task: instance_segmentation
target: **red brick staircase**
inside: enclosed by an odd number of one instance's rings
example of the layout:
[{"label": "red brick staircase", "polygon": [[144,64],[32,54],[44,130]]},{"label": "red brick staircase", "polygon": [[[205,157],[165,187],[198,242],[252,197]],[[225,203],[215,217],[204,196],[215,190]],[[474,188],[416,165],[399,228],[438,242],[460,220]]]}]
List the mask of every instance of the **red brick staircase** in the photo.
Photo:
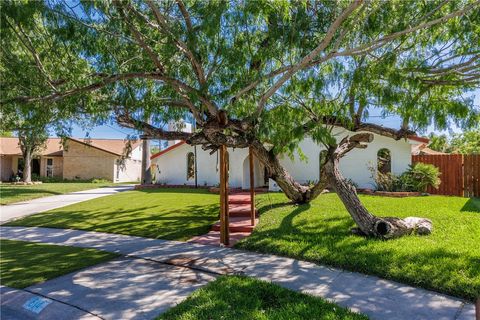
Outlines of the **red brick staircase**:
[{"label": "red brick staircase", "polygon": [[[229,195],[229,220],[230,242],[229,246],[233,246],[238,241],[250,235],[254,228],[251,224],[251,200],[249,192],[234,192]],[[205,235],[197,236],[188,241],[203,244],[220,246],[220,223],[219,221],[213,225],[211,231]],[[258,210],[256,209],[255,226],[258,221]]]}]

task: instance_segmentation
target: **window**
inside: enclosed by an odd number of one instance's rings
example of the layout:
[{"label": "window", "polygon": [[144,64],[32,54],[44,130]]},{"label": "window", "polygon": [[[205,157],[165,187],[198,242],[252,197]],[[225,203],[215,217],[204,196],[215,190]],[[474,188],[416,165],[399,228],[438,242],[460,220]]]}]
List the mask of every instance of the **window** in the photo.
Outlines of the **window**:
[{"label": "window", "polygon": [[384,174],[391,173],[391,153],[389,149],[383,148],[377,152],[377,168],[378,172]]},{"label": "window", "polygon": [[49,177],[53,177],[53,160],[52,158],[48,158],[47,160],[46,169],[46,176]]},{"label": "window", "polygon": [[187,180],[189,180],[194,179],[195,175],[195,157],[193,152],[189,152],[187,155],[187,176]]}]

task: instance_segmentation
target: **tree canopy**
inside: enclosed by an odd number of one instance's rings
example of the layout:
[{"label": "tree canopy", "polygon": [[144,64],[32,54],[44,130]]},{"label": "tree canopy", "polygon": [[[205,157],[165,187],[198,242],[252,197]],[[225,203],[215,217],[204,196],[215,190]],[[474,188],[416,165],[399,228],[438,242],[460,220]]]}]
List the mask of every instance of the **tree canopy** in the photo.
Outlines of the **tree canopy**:
[{"label": "tree canopy", "polygon": [[[21,2],[11,1],[2,2],[2,105],[39,106],[52,105],[106,118],[113,110],[131,126],[142,127],[140,113],[152,114],[157,128],[169,121],[192,115],[200,126],[221,109],[227,110],[230,118],[246,120],[261,140],[274,142],[277,152],[293,151],[306,133],[321,141],[330,138],[323,125],[327,120],[353,128],[366,118],[371,107],[381,108],[383,114],[399,115],[410,128],[423,128],[432,123],[445,129],[451,122],[466,128],[479,120],[478,109],[463,93],[479,85],[479,1],[320,1],[136,1],[80,1],[46,0]],[[156,129],[156,135],[168,139],[169,135]],[[200,139],[202,143],[213,143],[208,139]]]},{"label": "tree canopy", "polygon": [[430,140],[429,147],[434,150],[447,153],[474,154],[480,154],[480,129],[475,130],[470,130],[460,133],[455,133],[449,139],[445,134],[439,135],[432,134],[429,136]]}]

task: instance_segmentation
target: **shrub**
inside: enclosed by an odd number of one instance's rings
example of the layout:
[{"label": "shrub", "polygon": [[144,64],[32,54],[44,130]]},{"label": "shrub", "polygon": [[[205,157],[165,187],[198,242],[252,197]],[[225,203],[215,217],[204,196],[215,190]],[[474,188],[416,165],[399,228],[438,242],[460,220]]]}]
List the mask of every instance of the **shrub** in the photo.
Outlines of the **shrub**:
[{"label": "shrub", "polygon": [[433,165],[429,164],[419,163],[414,164],[416,165],[411,165],[407,171],[401,175],[400,179],[402,186],[405,191],[414,191],[425,192],[428,186],[431,186],[435,188],[438,188],[441,182],[439,169]]},{"label": "shrub", "polygon": [[111,181],[101,178],[94,178],[89,182],[97,184],[101,184],[110,183]]},{"label": "shrub", "polygon": [[370,164],[367,169],[371,172],[371,176],[374,182],[374,189],[378,191],[387,191],[389,192],[402,191],[402,186],[399,177],[391,173],[383,173],[377,170],[374,166]]}]

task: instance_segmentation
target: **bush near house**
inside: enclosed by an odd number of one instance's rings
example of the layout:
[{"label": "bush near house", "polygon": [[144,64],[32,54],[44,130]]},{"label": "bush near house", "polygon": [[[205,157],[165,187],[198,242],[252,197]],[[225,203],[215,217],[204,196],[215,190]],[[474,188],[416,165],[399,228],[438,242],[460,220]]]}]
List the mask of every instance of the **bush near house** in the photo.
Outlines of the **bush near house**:
[{"label": "bush near house", "polygon": [[434,165],[422,163],[418,163],[409,166],[409,169],[399,176],[391,173],[383,173],[378,171],[371,167],[369,169],[372,173],[372,177],[375,182],[375,188],[377,191],[400,192],[406,191],[409,192],[426,192],[428,185],[438,189],[441,182],[439,169]]}]

